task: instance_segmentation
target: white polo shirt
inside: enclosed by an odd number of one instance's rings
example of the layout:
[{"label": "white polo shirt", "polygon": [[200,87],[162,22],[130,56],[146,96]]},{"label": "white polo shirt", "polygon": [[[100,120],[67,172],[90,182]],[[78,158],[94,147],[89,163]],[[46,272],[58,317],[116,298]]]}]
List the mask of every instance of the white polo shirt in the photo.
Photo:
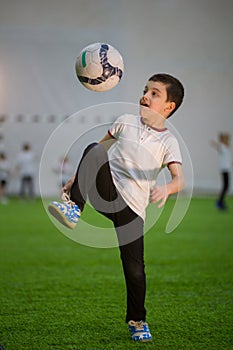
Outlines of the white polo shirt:
[{"label": "white polo shirt", "polygon": [[182,162],[179,145],[176,139],[167,128],[160,130],[149,127],[143,123],[140,116],[126,114],[118,118],[109,130],[109,135],[117,140],[109,150],[109,159],[113,180],[116,187],[127,204],[136,214],[145,219],[145,209],[149,203],[150,189],[155,186],[157,177],[162,168],[173,162],[178,163]]}]

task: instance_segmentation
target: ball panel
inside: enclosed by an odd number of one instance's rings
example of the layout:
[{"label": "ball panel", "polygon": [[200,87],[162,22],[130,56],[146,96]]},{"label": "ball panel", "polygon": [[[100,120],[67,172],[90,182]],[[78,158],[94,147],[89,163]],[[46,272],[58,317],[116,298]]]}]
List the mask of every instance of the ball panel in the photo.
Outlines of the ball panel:
[{"label": "ball panel", "polygon": [[116,86],[119,82],[119,78],[115,76],[110,78],[106,81],[105,82],[101,82],[101,84],[97,85],[93,85],[86,83],[82,83],[85,87],[93,91],[98,92],[102,92],[110,90]]},{"label": "ball panel", "polygon": [[118,67],[122,70],[124,70],[124,66],[122,57],[118,51],[114,48],[111,46],[109,47],[108,58],[108,62],[113,66]]},{"label": "ball panel", "polygon": [[87,64],[86,61],[86,55],[87,51],[86,50],[82,52],[81,59],[82,63],[82,67],[85,68]]}]

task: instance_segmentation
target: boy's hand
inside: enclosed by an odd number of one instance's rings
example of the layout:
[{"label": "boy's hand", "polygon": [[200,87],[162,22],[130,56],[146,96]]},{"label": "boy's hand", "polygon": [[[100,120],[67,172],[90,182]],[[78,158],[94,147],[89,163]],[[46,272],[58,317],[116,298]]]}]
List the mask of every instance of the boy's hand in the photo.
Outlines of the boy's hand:
[{"label": "boy's hand", "polygon": [[165,203],[168,197],[168,195],[167,186],[165,185],[163,186],[157,186],[152,189],[151,188],[150,195],[150,202],[152,203],[156,203],[160,202],[158,206],[158,208],[161,208]]},{"label": "boy's hand", "polygon": [[158,208],[161,208],[165,203],[169,195],[176,193],[180,191],[184,188],[184,177],[182,167],[183,166],[179,163],[173,163],[169,164],[168,168],[171,174],[172,180],[166,184],[161,186],[155,186],[150,192],[150,202],[152,203],[156,203],[160,201]]}]

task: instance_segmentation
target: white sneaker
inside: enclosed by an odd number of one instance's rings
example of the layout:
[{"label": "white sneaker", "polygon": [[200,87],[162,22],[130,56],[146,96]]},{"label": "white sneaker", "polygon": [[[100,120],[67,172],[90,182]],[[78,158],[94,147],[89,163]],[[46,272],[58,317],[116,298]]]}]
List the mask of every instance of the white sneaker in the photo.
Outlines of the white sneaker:
[{"label": "white sneaker", "polygon": [[73,229],[76,225],[80,217],[81,213],[81,212],[77,204],[76,204],[70,200],[63,203],[58,202],[54,201],[49,204],[48,207],[49,212],[61,223],[65,226],[71,229]]},{"label": "white sneaker", "polygon": [[129,330],[134,341],[143,342],[147,342],[152,341],[152,336],[151,334],[147,323],[141,320],[141,321],[136,322],[131,320],[131,321],[128,322]]}]

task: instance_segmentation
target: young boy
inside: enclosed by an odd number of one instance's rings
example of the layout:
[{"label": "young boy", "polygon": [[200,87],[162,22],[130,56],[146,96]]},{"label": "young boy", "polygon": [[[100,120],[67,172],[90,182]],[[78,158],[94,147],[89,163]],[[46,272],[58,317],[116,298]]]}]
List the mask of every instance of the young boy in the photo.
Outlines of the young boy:
[{"label": "young boy", "polygon": [[[167,74],[156,74],[149,78],[140,101],[140,116],[124,115],[118,118],[99,143],[93,143],[87,147],[79,164],[76,175],[64,185],[62,198],[67,200],[63,203],[53,202],[48,207],[51,214],[67,227],[74,228],[83,210],[88,196],[91,203],[96,210],[112,220],[118,239],[127,292],[127,304],[126,319],[132,339],[140,342],[151,341],[152,337],[146,319],[145,299],[146,289],[146,279],[144,265],[144,245],[143,228],[145,217],[145,210],[149,202],[158,203],[159,208],[164,205],[169,195],[180,191],[184,186],[184,179],[181,162],[181,157],[178,143],[176,139],[165,127],[165,121],[178,109],[182,102],[184,93],[183,85],[175,78]],[[171,181],[163,186],[156,186],[156,177],[164,166],[168,166],[171,176]]]}]

